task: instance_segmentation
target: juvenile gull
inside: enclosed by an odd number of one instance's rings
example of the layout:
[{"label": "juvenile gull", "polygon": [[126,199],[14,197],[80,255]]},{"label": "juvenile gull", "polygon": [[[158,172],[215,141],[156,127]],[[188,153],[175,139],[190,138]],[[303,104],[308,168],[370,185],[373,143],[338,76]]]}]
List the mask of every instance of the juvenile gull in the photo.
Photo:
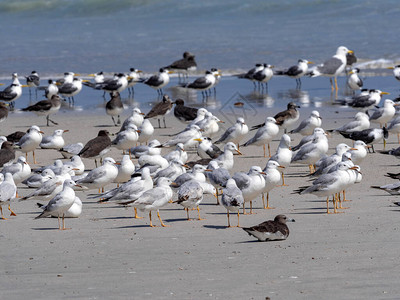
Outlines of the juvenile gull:
[{"label": "juvenile gull", "polygon": [[57,125],[59,124],[50,119],[50,115],[54,114],[58,112],[61,106],[61,100],[62,100],[58,95],[54,95],[48,100],[43,100],[36,103],[35,104],[22,109],[22,111],[29,111],[33,112],[38,115],[46,116],[47,126],[49,126],[49,122],[54,123],[52,124]]},{"label": "juvenile gull", "polygon": [[111,140],[109,137],[109,132],[106,130],[100,130],[97,137],[94,138],[88,141],[82,149],[78,154],[80,156],[84,158],[90,158],[95,159],[95,163],[97,167],[97,158],[101,158],[109,151],[110,151],[111,144]]},{"label": "juvenile gull", "polygon": [[198,108],[190,107],[184,105],[184,100],[180,99],[176,99],[178,100],[175,100],[174,115],[176,118],[182,122],[186,122],[193,121],[197,116],[197,114]]},{"label": "juvenile gull", "polygon": [[[286,133],[288,127],[289,127],[293,124],[298,120],[300,115],[298,111],[297,112],[297,108],[301,108],[298,106],[293,102],[289,102],[287,106],[287,109],[281,112],[277,113],[274,117],[276,121],[277,125],[284,129],[285,133]],[[254,130],[259,128],[265,125],[265,123],[253,126],[251,130]]]},{"label": "juvenile gull", "polygon": [[166,69],[171,70],[179,74],[179,82],[181,79],[181,75],[183,75],[184,80],[182,81],[185,81],[185,77],[187,80],[188,74],[188,73],[196,70],[197,68],[197,64],[195,59],[195,55],[187,51],[186,50],[183,54],[183,58],[173,62],[173,63],[163,68]]},{"label": "juvenile gull", "polygon": [[2,143],[0,151],[0,167],[2,167],[8,164],[14,160],[15,158],[15,149],[12,142],[6,141]]},{"label": "juvenile gull", "polygon": [[[120,94],[117,92],[113,92],[111,93],[110,94],[111,98],[106,104],[106,114],[111,116],[112,119],[115,126],[117,126],[121,123],[120,118],[120,116],[124,109],[123,104],[121,100]],[[118,117],[117,121],[116,123],[114,117]]]},{"label": "juvenile gull", "polygon": [[295,222],[295,220],[288,218],[284,215],[278,215],[272,220],[266,221],[255,226],[249,227],[248,228],[244,227],[243,230],[247,232],[249,235],[253,236],[261,241],[286,240],[289,235],[289,229],[286,224],[286,222]]},{"label": "juvenile gull", "polygon": [[168,95],[164,95],[162,101],[158,103],[148,112],[144,118],[146,119],[151,118],[158,118],[158,123],[160,129],[161,127],[160,122],[160,118],[162,115],[164,124],[164,128],[166,128],[165,115],[169,113],[171,111],[173,103]]},{"label": "juvenile gull", "polygon": [[0,123],[4,121],[8,116],[8,107],[7,109],[8,104],[3,102],[0,102]]}]

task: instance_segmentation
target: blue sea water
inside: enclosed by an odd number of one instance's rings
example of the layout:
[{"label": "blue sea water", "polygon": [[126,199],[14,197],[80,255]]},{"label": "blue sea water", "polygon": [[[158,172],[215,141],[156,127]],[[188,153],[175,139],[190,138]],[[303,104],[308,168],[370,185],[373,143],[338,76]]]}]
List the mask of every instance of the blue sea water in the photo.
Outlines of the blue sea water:
[{"label": "blue sea water", "polygon": [[[256,0],[205,0],[201,1],[169,0],[16,0],[12,1],[0,1],[0,77],[4,83],[13,71],[25,76],[35,69],[43,77],[60,77],[64,71],[86,74],[101,71],[111,74],[115,72],[127,72],[131,66],[151,73],[179,58],[185,50],[196,54],[199,72],[214,67],[221,69],[224,74],[231,74],[251,68],[256,62],[266,62],[279,68],[295,64],[300,57],[319,63],[334,54],[338,46],[343,45],[355,51],[363,70],[376,73],[382,69],[400,62],[400,50],[397,40],[400,28],[399,10],[400,6],[397,0],[368,1],[356,0],[349,1],[295,0],[262,1]],[[251,91],[251,83],[235,83],[226,85],[227,93],[223,97],[228,98],[237,91],[242,92],[240,85]],[[142,87],[135,96],[141,102],[152,100],[155,93],[151,89]],[[91,105],[92,98],[80,104],[85,108]],[[330,93],[329,83],[321,80]],[[92,95],[93,91],[85,91],[87,95]],[[21,100],[19,106],[26,105]]]}]

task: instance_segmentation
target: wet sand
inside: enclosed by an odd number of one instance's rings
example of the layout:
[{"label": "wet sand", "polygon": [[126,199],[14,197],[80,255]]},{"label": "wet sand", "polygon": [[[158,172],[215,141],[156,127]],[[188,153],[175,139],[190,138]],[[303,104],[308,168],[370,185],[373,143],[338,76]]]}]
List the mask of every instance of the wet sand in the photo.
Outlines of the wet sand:
[{"label": "wet sand", "polygon": [[[2,271],[0,276],[3,299],[72,299],[230,299],[344,299],[395,299],[400,293],[397,278],[399,269],[398,248],[400,240],[398,218],[400,209],[391,203],[398,198],[380,191],[371,189],[370,185],[380,185],[394,181],[383,176],[387,172],[398,172],[398,162],[395,158],[377,153],[369,154],[361,165],[363,181],[349,189],[347,196],[353,201],[345,203],[349,208],[338,214],[327,215],[325,200],[312,195],[292,194],[293,190],[308,183],[307,166],[292,165],[286,170],[288,187],[278,187],[271,191],[270,200],[273,210],[263,210],[260,197],[255,203],[255,214],[240,216],[241,227],[252,226],[280,214],[285,214],[295,219],[296,223],[289,223],[290,235],[286,241],[259,243],[239,228],[227,228],[226,209],[215,204],[215,198],[207,195],[201,206],[202,221],[187,221],[185,212],[179,205],[169,204],[160,211],[161,217],[170,227],[150,228],[147,214],[144,219],[134,220],[132,208],[123,208],[113,204],[99,204],[86,198],[89,192],[77,192],[84,205],[83,213],[78,219],[66,219],[66,224],[71,230],[57,231],[57,219],[52,218],[33,220],[40,213],[35,200],[12,203],[12,208],[18,215],[1,222],[2,253],[1,258]],[[45,127],[45,119],[28,113],[11,115],[1,125],[0,134],[26,130],[32,124],[39,125],[48,136],[57,128],[71,130],[63,135],[67,143],[85,141],[97,135],[98,130],[105,128],[112,132],[118,131],[106,114],[92,114],[84,112],[61,112],[52,118],[59,122],[59,126]],[[262,148],[249,147],[241,149],[244,155],[235,157],[234,171],[246,171],[253,165],[265,166],[267,159],[262,157]],[[323,127],[327,129],[338,127],[356,113],[349,109],[334,108],[321,112]],[[163,141],[168,138],[163,134],[177,131],[183,125],[170,114],[167,118],[168,129],[157,129],[154,136]],[[40,165],[49,164],[62,155],[53,150],[37,150],[36,155]],[[281,109],[274,106],[266,111],[247,117],[249,126],[263,122],[266,116],[272,116]],[[331,154],[339,142],[352,143],[335,134],[329,139]],[[236,112],[225,110],[220,116],[228,125]],[[397,137],[390,135],[387,148],[397,147]],[[114,148],[109,155],[119,160],[123,155]],[[301,121],[314,108],[301,109]],[[92,160],[84,160],[88,170],[95,166]],[[292,135],[294,145],[301,139],[300,135]],[[29,190],[20,188],[19,193],[24,196]],[[271,145],[274,151],[278,144],[278,138]],[[378,144],[375,149],[381,150],[384,145]],[[191,216],[196,217],[198,212],[192,211]],[[159,221],[154,217],[154,224],[159,225]],[[31,153],[27,161],[32,162]]]}]

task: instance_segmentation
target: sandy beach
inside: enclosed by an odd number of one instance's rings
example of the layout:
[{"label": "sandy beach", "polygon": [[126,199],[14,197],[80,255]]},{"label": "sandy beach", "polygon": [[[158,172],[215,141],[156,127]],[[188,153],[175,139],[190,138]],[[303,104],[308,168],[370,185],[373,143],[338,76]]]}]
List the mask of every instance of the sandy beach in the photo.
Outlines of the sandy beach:
[{"label": "sandy beach", "polygon": [[[36,299],[230,299],[350,299],[396,299],[400,292],[397,281],[399,266],[398,262],[399,226],[395,220],[400,210],[392,202],[397,198],[380,191],[371,189],[370,185],[380,185],[394,181],[383,176],[387,171],[398,172],[396,158],[377,153],[369,154],[361,165],[364,180],[351,188],[346,195],[353,201],[345,203],[349,208],[338,214],[327,215],[325,200],[312,195],[291,194],[295,188],[307,184],[307,166],[294,165],[285,170],[288,186],[275,188],[270,195],[270,203],[275,209],[264,211],[260,197],[255,203],[255,214],[240,216],[241,227],[251,226],[272,218],[279,213],[296,219],[296,223],[289,223],[290,235],[286,241],[260,243],[239,228],[227,228],[226,209],[215,204],[215,197],[207,195],[200,207],[203,220],[187,221],[185,211],[178,204],[169,204],[159,212],[168,227],[150,228],[147,215],[141,220],[133,219],[133,207],[125,208],[112,204],[100,204],[86,198],[89,192],[77,192],[84,205],[83,213],[78,219],[66,219],[66,224],[71,230],[61,231],[57,230],[57,219],[51,218],[33,220],[39,213],[35,199],[23,202],[14,201],[11,206],[18,216],[1,221],[1,235],[2,245],[1,266],[2,298],[9,299],[31,298]],[[118,130],[106,114],[90,114],[83,112],[58,113],[54,118],[60,126],[45,127],[45,119],[29,114],[11,114],[1,126],[1,134],[27,129],[32,124],[39,125],[47,136],[57,128],[70,130],[64,136],[67,143],[85,141],[97,135],[98,130],[106,128],[112,133]],[[241,149],[244,155],[235,157],[234,171],[246,171],[253,165],[265,166],[267,160],[262,157],[262,148],[248,147]],[[346,109],[337,114],[321,112],[324,128],[333,128],[354,116],[354,111]],[[164,134],[178,129],[183,125],[170,114],[167,118],[168,129],[157,129],[154,135],[162,141],[168,139]],[[35,153],[40,166],[48,164],[61,156],[56,150],[39,150]],[[248,121],[249,125],[255,125],[278,112],[279,108],[271,108],[267,114],[259,113]],[[339,142],[352,142],[334,134],[329,140],[330,146],[329,155]],[[397,147],[397,137],[390,135],[387,148]],[[122,153],[114,148],[109,154],[117,160],[121,159]],[[84,160],[87,170],[94,167],[94,161]],[[292,135],[293,144],[297,144],[302,136]],[[308,115],[308,109],[300,110],[302,119]],[[20,195],[26,195],[29,189],[19,188]],[[273,152],[278,144],[278,139],[272,143]],[[233,116],[227,113],[220,118],[228,119]],[[381,150],[384,145],[378,144],[375,149]],[[27,161],[32,162],[31,153]],[[125,111],[124,118],[130,113]]]}]

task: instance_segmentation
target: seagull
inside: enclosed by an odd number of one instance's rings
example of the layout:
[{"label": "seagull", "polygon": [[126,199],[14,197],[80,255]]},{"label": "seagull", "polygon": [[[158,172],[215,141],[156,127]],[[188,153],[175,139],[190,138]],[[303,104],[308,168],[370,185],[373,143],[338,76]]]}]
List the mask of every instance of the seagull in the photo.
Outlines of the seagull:
[{"label": "seagull", "polygon": [[123,124],[121,127],[120,131],[121,131],[125,130],[130,123],[132,123],[138,127],[143,123],[144,117],[145,114],[141,112],[141,111],[138,107],[134,107],[136,108],[133,108],[131,116],[124,120]]},{"label": "seagull", "polygon": [[216,158],[211,161],[216,161],[220,166],[221,167],[230,170],[233,168],[234,162],[234,158],[233,151],[237,152],[239,155],[243,155],[242,154],[238,149],[234,143],[230,142],[228,142],[224,147],[224,152]]},{"label": "seagull", "polygon": [[129,94],[134,94],[134,85],[136,85],[139,81],[140,83],[140,73],[142,73],[142,71],[135,68],[130,68],[130,71],[128,75],[128,84],[127,86]]},{"label": "seagull", "polygon": [[186,211],[187,215],[187,220],[190,220],[189,213],[189,209],[197,208],[198,214],[198,220],[203,220],[200,215],[200,211],[199,206],[203,199],[203,194],[216,194],[216,189],[211,184],[204,182],[199,182],[195,180],[189,180],[181,185],[178,190],[177,194],[178,196],[178,200],[172,202],[182,205]]},{"label": "seagull", "polygon": [[250,235],[256,237],[259,241],[263,241],[286,240],[289,235],[289,229],[286,224],[286,222],[295,222],[295,220],[288,218],[284,215],[278,215],[272,220],[266,221],[258,225],[246,228],[244,226],[243,230],[247,232]]},{"label": "seagull", "polygon": [[26,154],[26,158],[27,160],[28,152],[33,152],[34,165],[35,164],[37,163],[35,157],[35,149],[38,147],[42,140],[42,134],[44,134],[44,132],[42,132],[38,126],[34,125],[30,127],[25,135],[21,137],[17,144],[20,148],[20,151],[24,152]]},{"label": "seagull", "polygon": [[327,138],[325,133],[321,133],[316,135],[315,136],[311,143],[304,144],[292,157],[292,163],[296,163],[307,164],[309,165],[310,172],[311,174],[314,168],[313,165],[327,152],[329,147]]},{"label": "seagull", "polygon": [[[30,88],[31,88],[31,87],[36,89],[36,99],[37,97],[37,87],[41,86],[40,85],[40,78],[37,72],[36,71],[32,71],[30,75],[26,76],[25,75],[26,81],[26,85]],[[30,90],[29,88],[29,92],[30,97],[31,99],[31,89]]]},{"label": "seagull", "polygon": [[145,119],[142,124],[138,127],[139,138],[138,139],[138,143],[143,144],[141,143],[146,143],[146,145],[148,141],[152,136],[154,132],[154,128],[151,123],[148,119]]},{"label": "seagull", "polygon": [[[111,99],[106,103],[106,107],[105,107],[107,115],[111,116],[112,119],[115,126],[117,126],[121,124],[120,117],[121,113],[124,111],[124,107],[119,93],[117,92],[112,92],[110,93]],[[115,123],[114,117],[118,117],[117,123],[116,121]]]},{"label": "seagull", "polygon": [[349,73],[350,75],[347,80],[347,85],[354,93],[354,91],[362,89],[363,85],[363,81],[362,80],[358,75],[360,71],[361,70],[357,68],[353,68]]},{"label": "seagull", "polygon": [[43,149],[53,149],[58,150],[62,148],[65,144],[64,137],[63,139],[62,134],[69,131],[70,130],[65,130],[59,129],[54,131],[53,135],[43,137],[41,142],[39,146]]},{"label": "seagull", "polygon": [[151,213],[153,211],[157,211],[157,215],[163,227],[169,226],[164,224],[161,218],[159,213],[159,209],[167,204],[172,198],[173,194],[172,190],[169,185],[171,184],[171,180],[168,178],[161,178],[158,182],[156,187],[145,192],[132,204],[136,207],[142,211],[149,211],[149,218],[151,227],[156,227],[152,224]]},{"label": "seagull", "polygon": [[[276,187],[281,179],[281,173],[277,168],[282,169],[286,167],[282,166],[276,161],[270,159],[267,163],[266,166],[263,171],[264,175],[265,184],[262,190],[262,197],[264,209],[273,209],[273,208],[269,206],[269,193],[272,189]],[[265,198],[264,194],[267,193],[267,205],[265,205]]]},{"label": "seagull", "polygon": [[142,145],[129,149],[131,150],[131,154],[134,155],[135,158],[139,158],[143,155],[160,155],[161,151],[161,148],[157,147],[161,145],[161,144],[158,140],[154,139],[149,142],[148,145]]},{"label": "seagull", "polygon": [[[65,230],[65,221],[64,223],[65,214],[71,207],[75,201],[75,193],[72,187],[75,186],[79,186],[72,180],[64,180],[63,187],[62,191],[49,201],[49,203],[43,208],[43,212],[34,219],[43,218],[49,216],[57,216],[59,223],[59,230]],[[61,228],[60,221],[60,217],[62,217],[62,226]]]},{"label": "seagull", "polygon": [[192,72],[196,70],[197,68],[197,64],[195,59],[195,55],[187,51],[183,53],[183,58],[179,60],[175,61],[171,64],[163,68],[166,69],[171,70],[179,74],[179,82],[181,79],[181,75],[182,73],[184,79],[188,77],[188,72]]},{"label": "seagull", "polygon": [[245,143],[242,145],[245,146],[254,145],[259,146],[263,145],[264,155],[266,158],[265,144],[269,144],[268,145],[269,156],[271,156],[270,147],[270,143],[275,136],[279,133],[279,128],[275,119],[276,118],[271,117],[267,117],[265,122],[259,128],[254,136],[249,140]]},{"label": "seagull", "polygon": [[52,170],[50,169],[44,169],[40,174],[36,174],[36,173],[32,175],[26,179],[21,182],[26,185],[30,188],[36,188],[40,187],[43,183],[50,179],[55,177],[56,176]]},{"label": "seagull", "polygon": [[172,182],[171,186],[175,188],[182,186],[185,182],[192,180],[194,180],[198,182],[206,182],[206,178],[204,172],[207,170],[205,166],[199,164],[195,164],[197,165],[194,165],[191,171],[184,173],[180,175]]},{"label": "seagull", "polygon": [[70,161],[65,162],[64,165],[71,165],[74,171],[75,171],[75,175],[81,175],[83,174],[85,170],[85,166],[81,158],[77,155],[75,155],[70,158]]},{"label": "seagull", "polygon": [[163,97],[162,101],[158,103],[148,112],[144,118],[145,119],[158,117],[158,122],[159,128],[161,128],[159,115],[163,117],[164,127],[165,128],[166,128],[165,117],[165,115],[169,113],[171,111],[173,103],[168,95],[163,95]]},{"label": "seagull", "polygon": [[228,128],[220,138],[220,139],[215,142],[215,144],[222,143],[232,142],[236,144],[237,144],[239,150],[239,144],[240,142],[248,132],[249,131],[248,127],[245,122],[244,118],[240,117],[238,117],[234,125]]},{"label": "seagull", "polygon": [[313,62],[303,59],[299,59],[297,65],[292,66],[286,70],[282,71],[277,71],[273,73],[276,75],[285,75],[296,80],[296,87],[299,88],[301,87],[301,77],[303,77],[308,71],[308,66],[309,64],[313,64]]},{"label": "seagull", "polygon": [[329,156],[322,157],[322,158],[315,163],[315,164],[317,168],[312,174],[309,175],[313,176],[317,176],[328,173],[328,172],[332,167],[337,165],[340,161],[341,163],[343,153],[348,152],[346,151],[352,150],[359,151],[355,148],[352,148],[346,144],[344,143],[339,143],[335,148],[335,153]]},{"label": "seagull", "polygon": [[364,130],[369,128],[370,126],[369,116],[366,113],[362,112],[357,112],[355,116],[354,115],[354,120],[351,121],[336,129],[332,130],[328,130],[328,132],[340,132],[340,131],[349,133],[351,132]]},{"label": "seagull", "polygon": [[131,177],[135,172],[135,166],[128,155],[123,155],[123,157],[120,163],[117,167],[118,171],[118,173],[116,177],[113,182],[119,184],[127,182],[131,179]]},{"label": "seagull", "polygon": [[[287,134],[283,134],[282,136],[276,152],[270,159],[272,161],[276,161],[280,166],[287,167],[290,165],[293,153],[290,147],[291,139]],[[283,171],[282,173],[281,171],[282,182],[282,186],[285,186],[284,175]]]},{"label": "seagull", "polygon": [[0,185],[0,207],[1,217],[3,220],[7,220],[6,219],[3,214],[2,206],[8,203],[8,208],[10,212],[10,216],[16,216],[16,214],[11,210],[10,205],[10,201],[15,198],[16,198],[16,193],[17,189],[13,179],[13,175],[10,173],[5,173],[4,176],[4,180]]},{"label": "seagull", "polygon": [[72,157],[73,156],[78,155],[83,148],[84,147],[83,143],[79,142],[74,144],[69,144],[62,147],[59,151],[62,155],[63,157],[68,159]]},{"label": "seagull", "polygon": [[40,101],[35,104],[22,109],[22,111],[30,111],[36,113],[37,115],[41,115],[46,116],[47,126],[49,126],[49,122],[53,123],[53,124],[57,125],[59,124],[50,119],[50,115],[58,112],[61,106],[61,101],[62,99],[57,95],[53,95],[50,100],[44,100]]},{"label": "seagull", "polygon": [[211,138],[207,137],[201,137],[193,140],[200,142],[199,143],[197,149],[197,153],[202,159],[206,159],[210,158],[212,159],[216,158],[223,153],[219,147],[213,144]]},{"label": "seagull", "polygon": [[[284,129],[285,133],[286,133],[288,127],[289,127],[293,124],[298,120],[300,115],[298,111],[297,112],[297,108],[301,108],[298,106],[293,102],[291,102],[287,105],[287,109],[275,115],[274,118],[276,121],[277,125]],[[265,125],[265,123],[257,125],[256,125],[251,128],[251,130],[254,130],[259,128]]]},{"label": "seagull", "polygon": [[200,139],[202,136],[199,126],[195,125],[191,125],[189,129],[189,130],[181,132],[176,136],[163,144],[163,147],[167,147],[175,145],[179,143],[183,144],[185,149],[190,148],[196,146],[198,142],[197,143],[196,139]]},{"label": "seagull", "polygon": [[339,46],[337,50],[335,55],[331,58],[327,60],[322,64],[317,66],[314,70],[311,71],[311,77],[322,76],[334,77],[335,87],[333,85],[331,77],[330,79],[332,92],[335,88],[336,92],[338,90],[337,81],[337,76],[344,71],[347,63],[347,59],[346,55],[349,53],[353,53],[353,51],[343,46]]},{"label": "seagull", "polygon": [[197,114],[196,118],[192,121],[191,121],[187,127],[190,127],[191,125],[195,125],[205,118],[205,116],[207,113],[208,112],[207,109],[203,108],[199,108],[197,112]]},{"label": "seagull", "polygon": [[4,141],[1,146],[0,153],[0,167],[7,165],[15,159],[15,149],[12,143],[8,141]]},{"label": "seagull", "polygon": [[136,145],[139,137],[138,132],[139,134],[139,131],[136,126],[137,125],[131,124],[123,131],[120,131],[117,135],[117,136],[111,143],[111,145],[124,152],[125,154],[125,150],[129,150]]},{"label": "seagull", "polygon": [[387,127],[387,123],[393,118],[396,112],[396,110],[394,106],[398,106],[400,104],[395,104],[392,100],[388,99],[387,98],[384,102],[384,106],[373,111],[372,115],[370,115],[370,121],[374,123],[379,123],[381,128],[383,126]]},{"label": "seagull", "polygon": [[136,172],[140,174],[145,167],[149,168],[150,172],[152,176],[157,172],[166,168],[169,166],[169,162],[160,155],[156,155],[152,154],[154,155],[143,155],[138,159],[138,163],[140,167]]},{"label": "seagull", "polygon": [[304,136],[312,134],[315,128],[320,127],[322,123],[320,115],[318,111],[314,110],[313,110],[308,118],[304,119],[299,125],[298,127],[290,131],[289,133],[299,133]]},{"label": "seagull", "polygon": [[393,70],[393,74],[395,78],[399,81],[400,81],[400,65],[397,65],[393,67],[388,67],[388,69],[392,69]]},{"label": "seagull", "polygon": [[325,134],[325,131],[321,128],[315,128],[312,135],[306,136],[302,138],[298,145],[292,147],[292,151],[296,151],[298,150],[304,145],[308,143],[311,143],[313,139],[314,139],[316,135],[321,134]]},{"label": "seagull", "polygon": [[340,134],[346,138],[348,138],[354,140],[360,140],[372,146],[372,149],[374,153],[375,151],[373,145],[374,144],[380,142],[382,139],[384,142],[384,148],[386,145],[386,140],[388,137],[388,130],[384,127],[379,129],[377,128],[372,128],[360,131],[357,131],[349,133],[339,131]]},{"label": "seagull", "polygon": [[197,123],[196,124],[203,132],[201,133],[205,136],[211,137],[212,138],[219,130],[219,123],[224,123],[224,122],[220,120],[220,119],[209,112],[207,112],[204,119]]},{"label": "seagull", "polygon": [[372,146],[369,146],[362,141],[360,140],[356,140],[358,141],[355,141],[352,148],[354,148],[346,151],[351,154],[351,158],[352,162],[356,165],[359,165],[364,159],[367,155],[367,149]]},{"label": "seagull", "polygon": [[155,75],[153,75],[147,79],[143,80],[142,82],[156,90],[159,96],[163,95],[163,93],[162,88],[166,86],[169,82],[170,78],[168,74],[174,73],[173,72],[166,69],[161,68],[159,71],[159,74]]},{"label": "seagull", "polygon": [[263,176],[265,174],[259,166],[252,166],[248,173],[240,172],[236,172],[232,177],[235,181],[238,188],[242,191],[242,195],[244,199],[243,208],[243,214],[246,214],[245,209],[245,203],[250,201],[250,214],[252,214],[252,202],[255,198],[261,194],[265,185],[265,180]]},{"label": "seagull", "polygon": [[29,177],[31,173],[31,169],[29,165],[27,163],[25,157],[21,156],[19,157],[18,157],[17,161],[10,165],[4,167],[1,172],[4,176],[7,172],[8,173],[12,174],[15,184],[18,184]]},{"label": "seagull", "polygon": [[7,106],[9,106],[9,104],[8,103],[0,102],[0,123],[4,121],[8,116],[8,110]]},{"label": "seagull", "polygon": [[232,212],[237,213],[238,222],[236,227],[240,227],[239,220],[239,210],[241,206],[244,206],[244,198],[242,192],[238,187],[235,180],[233,178],[229,178],[226,183],[226,187],[224,188],[222,193],[221,204],[226,208],[227,212],[228,223],[228,227],[231,227],[230,222],[229,214]]},{"label": "seagull", "polygon": [[170,162],[170,161],[174,160],[178,160],[182,162],[182,163],[186,163],[188,158],[188,156],[187,152],[186,152],[183,144],[182,143],[178,143],[177,145],[176,143],[176,149],[170,152],[163,156],[164,158]]},{"label": "seagull", "polygon": [[344,162],[340,162],[337,166],[336,171],[326,174],[322,175],[313,181],[312,185],[308,187],[302,187],[295,191],[296,193],[303,194],[311,193],[317,196],[326,196],[327,210],[327,214],[330,214],[329,207],[329,197],[332,196],[333,198],[334,209],[334,213],[337,213],[336,198],[335,194],[341,192],[345,187],[348,183],[350,179],[350,174],[347,172],[349,169],[354,170],[358,167],[349,167],[349,165]]},{"label": "seagull", "polygon": [[164,177],[168,178],[172,181],[173,181],[179,176],[184,173],[186,173],[186,169],[188,166],[184,164],[179,160],[174,160],[170,161],[168,166],[167,167],[163,169],[158,171],[153,177],[153,180],[156,184],[160,178]]},{"label": "seagull", "polygon": [[268,64],[264,64],[264,68],[257,72],[253,74],[252,78],[264,89],[263,83],[265,86],[266,92],[268,89],[268,82],[273,76],[273,70],[274,66]]},{"label": "seagull", "polygon": [[[82,202],[79,197],[75,196],[75,199],[73,205],[64,213],[64,217],[67,218],[77,218],[81,215],[82,211],[82,206],[83,206]],[[40,203],[37,203],[37,206],[43,210],[46,206]],[[56,212],[52,212],[49,214],[53,217],[58,217],[58,213]]]},{"label": "seagull", "polygon": [[116,167],[116,163],[114,159],[110,157],[106,157],[103,161],[102,166],[96,168],[90,171],[87,176],[77,181],[77,183],[89,189],[96,189],[96,188],[104,190],[104,187],[108,184],[114,181],[118,174],[118,168]]},{"label": "seagull", "polygon": [[75,100],[74,101],[74,96],[78,94],[82,89],[82,84],[83,80],[79,78],[73,78],[72,82],[66,82],[59,87],[59,93],[63,96],[69,99],[70,103],[74,104]]},{"label": "seagull", "polygon": [[98,158],[102,158],[108,151],[110,151],[111,144],[111,140],[109,137],[109,132],[106,130],[100,130],[97,137],[94,138],[88,141],[83,148],[78,154],[80,156],[84,158],[90,158],[95,159],[95,163],[97,167],[97,163],[96,159]]},{"label": "seagull", "polygon": [[216,196],[217,200],[217,204],[219,204],[218,199],[218,194],[219,196],[218,189],[224,187],[225,187],[226,183],[229,178],[231,178],[229,171],[218,163],[217,161],[213,160],[212,160],[207,167],[206,172],[206,176],[209,180],[211,184],[215,187],[217,191]]},{"label": "seagull", "polygon": [[187,122],[192,121],[197,117],[198,108],[190,107],[184,105],[184,100],[180,99],[176,99],[174,103],[175,104],[174,111],[174,116],[179,120],[183,122]]}]

